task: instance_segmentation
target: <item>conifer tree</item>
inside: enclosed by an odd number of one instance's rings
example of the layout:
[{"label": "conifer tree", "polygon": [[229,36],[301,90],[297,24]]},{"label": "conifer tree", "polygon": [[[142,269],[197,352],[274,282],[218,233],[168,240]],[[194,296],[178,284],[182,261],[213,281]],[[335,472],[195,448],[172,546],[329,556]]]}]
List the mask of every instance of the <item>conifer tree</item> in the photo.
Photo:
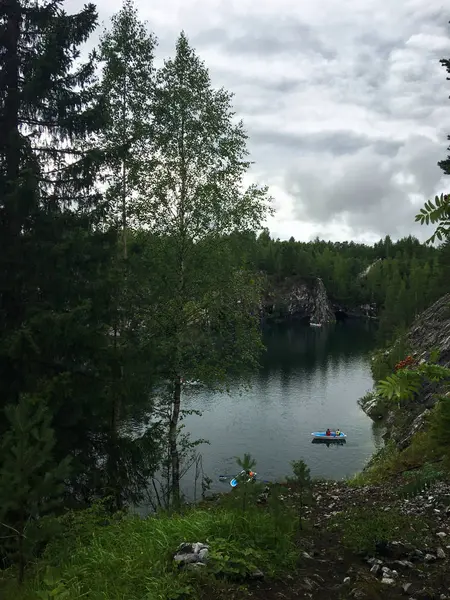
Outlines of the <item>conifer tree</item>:
[{"label": "conifer tree", "polygon": [[[60,0],[8,0],[0,5],[0,324],[0,397],[2,403],[15,405],[23,393],[44,395],[52,414],[56,437],[55,458],[61,459],[69,453],[75,456],[72,483],[77,495],[89,496],[98,480],[99,458],[107,414],[103,400],[110,376],[109,351],[110,341],[111,295],[108,281],[111,275],[111,260],[116,235],[102,227],[106,207],[96,186],[96,177],[106,157],[95,148],[86,149],[86,140],[99,133],[105,123],[106,114],[95,82],[95,63],[92,56],[84,63],[78,63],[79,48],[96,27],[97,16],[94,4],[88,4],[77,14],[67,15]],[[0,422],[0,433],[4,432],[5,422]]]},{"label": "conifer tree", "polygon": [[41,398],[23,395],[17,405],[8,405],[4,411],[9,427],[2,440],[0,450],[0,532],[2,530],[0,551],[18,564],[18,579],[22,583],[26,562],[31,558],[36,544],[45,537],[45,515],[61,503],[65,480],[69,473],[69,460],[65,459],[58,463],[54,462],[53,453],[55,442],[54,432],[51,426],[51,417]]}]

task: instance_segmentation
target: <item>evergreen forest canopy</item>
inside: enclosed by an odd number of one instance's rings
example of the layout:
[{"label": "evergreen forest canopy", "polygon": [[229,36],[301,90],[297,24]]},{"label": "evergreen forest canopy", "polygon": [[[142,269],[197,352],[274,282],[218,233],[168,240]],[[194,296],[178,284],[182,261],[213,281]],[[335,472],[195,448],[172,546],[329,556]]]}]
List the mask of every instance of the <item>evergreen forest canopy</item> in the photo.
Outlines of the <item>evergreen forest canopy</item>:
[{"label": "evergreen forest canopy", "polygon": [[163,507],[180,505],[180,480],[187,467],[198,459],[194,443],[182,431],[184,380],[196,380],[213,389],[226,390],[231,377],[246,382],[257,367],[262,349],[259,310],[264,288],[286,279],[322,278],[333,301],[349,306],[376,302],[386,336],[409,321],[445,290],[449,247],[431,248],[410,237],[395,243],[387,238],[372,246],[350,243],[274,241],[263,227],[272,206],[266,187],[242,185],[248,167],[247,136],[242,123],[234,123],[231,93],[213,86],[206,68],[182,32],[173,55],[159,70],[154,67],[154,52],[157,42],[128,0],[103,34],[98,48],[84,63],[80,61],[80,49],[97,27],[97,9],[90,3],[74,16],[66,13],[60,0],[3,0],[0,11],[0,408],[5,417],[0,420],[0,551],[3,566],[16,562],[22,580],[26,563],[49,536],[55,523],[49,517],[68,507],[86,507],[98,498],[107,498],[111,511],[146,500]]}]

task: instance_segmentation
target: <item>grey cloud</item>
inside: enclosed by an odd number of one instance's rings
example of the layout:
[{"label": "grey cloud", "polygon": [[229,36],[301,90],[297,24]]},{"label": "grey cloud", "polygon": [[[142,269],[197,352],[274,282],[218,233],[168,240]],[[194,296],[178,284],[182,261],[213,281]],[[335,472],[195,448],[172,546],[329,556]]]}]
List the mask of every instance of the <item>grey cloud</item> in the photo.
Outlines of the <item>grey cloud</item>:
[{"label": "grey cloud", "polygon": [[311,152],[323,153],[327,152],[335,156],[339,156],[351,154],[355,154],[363,148],[371,146],[379,155],[385,155],[392,156],[396,154],[400,147],[400,143],[389,140],[374,140],[362,133],[358,134],[351,131],[326,131],[315,133],[302,134],[300,133],[278,132],[271,130],[256,130],[251,133],[252,144],[276,147],[283,147],[290,152],[292,157],[296,159],[297,155],[291,153],[313,153]]},{"label": "grey cloud", "polygon": [[[223,51],[232,55],[244,55],[252,54],[263,57],[286,54],[309,53],[317,53],[328,59],[334,58],[337,54],[327,44],[323,43],[311,27],[298,19],[284,17],[268,18],[261,15],[247,20],[241,19],[235,19],[226,29],[217,27],[199,32],[192,39],[193,43],[200,48],[204,46],[219,46]],[[243,30],[245,33],[236,33]]]},{"label": "grey cloud", "polygon": [[[211,72],[213,85],[222,86],[235,93],[234,103],[238,116],[243,118],[250,135],[249,144],[260,182],[275,181],[292,200],[295,217],[328,234],[341,223],[347,224],[355,235],[403,235],[424,230],[413,225],[417,207],[411,205],[407,194],[427,197],[439,192],[441,172],[436,163],[447,156],[445,136],[450,132],[450,85],[438,60],[450,52],[427,43],[427,39],[408,41],[419,34],[450,37],[448,20],[438,0],[415,0],[402,3],[380,0],[373,14],[367,10],[365,0],[346,0],[346,14],[338,3],[328,0],[321,4],[308,0],[297,9],[292,1],[282,0],[264,0],[262,8],[256,2],[236,11],[237,1],[224,4],[207,0],[199,0],[188,6],[177,0],[155,0],[150,4],[135,0],[138,6],[159,38],[158,55],[173,55],[176,33],[183,29]],[[121,0],[99,0],[100,20],[121,9]],[[296,131],[313,130],[318,133],[280,132],[279,124],[282,119],[295,124]],[[274,229],[289,231],[290,224],[285,222]],[[66,0],[67,4],[82,6],[82,0]],[[310,107],[310,114],[302,108],[302,100]],[[407,142],[397,142],[409,134]]]},{"label": "grey cloud", "polygon": [[[310,220],[324,225],[330,224],[337,219],[344,218],[355,232],[371,232],[379,234],[403,235],[412,230],[417,207],[410,204],[408,193],[422,194],[426,197],[433,194],[434,188],[440,180],[441,173],[436,164],[440,151],[439,146],[429,140],[418,137],[414,137],[401,147],[395,157],[388,160],[370,148],[363,149],[350,161],[346,160],[340,164],[340,169],[327,170],[325,177],[320,164],[313,171],[310,164],[307,171],[294,170],[287,174],[286,185],[295,199],[295,210],[297,218]],[[398,179],[398,173],[406,175],[406,182]],[[413,176],[414,180],[410,182],[407,176]]]}]

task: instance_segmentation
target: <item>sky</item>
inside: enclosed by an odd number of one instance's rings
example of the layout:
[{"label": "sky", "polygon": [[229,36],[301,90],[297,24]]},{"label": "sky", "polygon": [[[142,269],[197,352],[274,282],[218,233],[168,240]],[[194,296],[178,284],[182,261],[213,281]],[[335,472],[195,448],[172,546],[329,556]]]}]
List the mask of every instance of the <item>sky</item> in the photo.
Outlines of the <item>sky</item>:
[{"label": "sky", "polygon": [[[371,243],[389,234],[394,239],[411,234],[425,240],[432,231],[414,223],[414,216],[427,199],[446,191],[450,179],[437,167],[437,162],[446,158],[450,125],[450,82],[439,60],[450,57],[450,9],[444,11],[444,3],[436,0],[153,0],[134,0],[141,18],[158,37],[158,60],[172,56],[177,36],[183,29],[209,70],[213,85],[234,93],[234,108],[248,130],[252,165],[248,180],[268,185],[274,200],[275,216],[270,218],[268,226],[273,237],[306,241],[318,237],[335,241],[351,240]],[[121,8],[121,0],[97,0],[97,5],[101,27],[108,26],[110,17]],[[65,7],[68,13],[80,9],[85,0],[66,0]]]}]

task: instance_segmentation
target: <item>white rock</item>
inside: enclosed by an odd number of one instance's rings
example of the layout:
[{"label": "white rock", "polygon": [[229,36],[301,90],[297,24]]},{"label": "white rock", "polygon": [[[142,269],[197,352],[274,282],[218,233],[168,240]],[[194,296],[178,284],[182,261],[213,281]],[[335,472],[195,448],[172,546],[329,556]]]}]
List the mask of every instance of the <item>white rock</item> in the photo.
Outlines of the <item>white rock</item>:
[{"label": "white rock", "polygon": [[351,581],[350,577],[345,577],[343,583],[345,584],[350,582]]},{"label": "white rock", "polygon": [[435,560],[436,560],[436,558],[435,556],[428,553],[427,553],[424,558],[425,561],[427,562],[431,562]]},{"label": "white rock", "polygon": [[447,535],[446,533],[441,531],[442,532],[438,532],[436,535],[441,538],[441,539],[446,537]]},{"label": "white rock", "polygon": [[198,556],[199,554],[199,560],[203,562],[206,562],[209,552],[208,548],[203,548],[199,551]]},{"label": "white rock", "polygon": [[373,564],[370,570],[371,573],[375,575],[377,574],[380,568],[381,567],[377,564]]},{"label": "white rock", "polygon": [[395,580],[392,578],[387,577],[383,577],[381,581],[381,583],[385,584],[386,585],[393,585],[395,584]]},{"label": "white rock", "polygon": [[446,558],[446,554],[443,548],[439,547],[437,550],[437,557],[440,559],[444,559]]}]

